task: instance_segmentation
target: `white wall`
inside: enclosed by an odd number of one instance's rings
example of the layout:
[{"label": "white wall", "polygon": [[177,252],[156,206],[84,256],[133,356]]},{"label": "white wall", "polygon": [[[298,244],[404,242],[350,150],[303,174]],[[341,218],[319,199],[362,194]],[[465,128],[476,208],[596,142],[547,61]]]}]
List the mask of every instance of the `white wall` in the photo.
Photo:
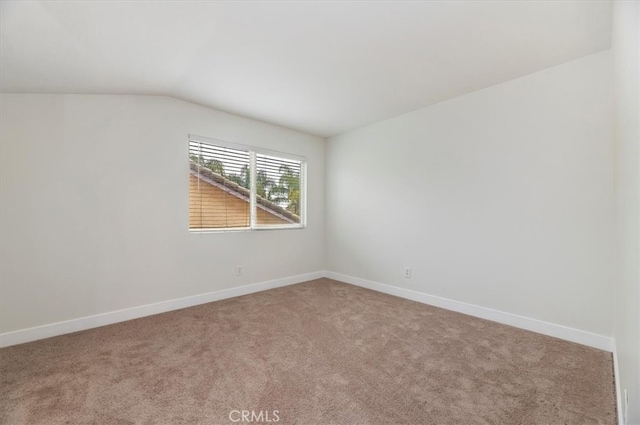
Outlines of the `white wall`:
[{"label": "white wall", "polygon": [[640,251],[639,247],[640,233],[640,210],[639,206],[640,192],[640,163],[639,159],[640,129],[640,66],[640,3],[619,1],[614,3],[614,13],[612,46],[614,63],[616,172],[617,214],[619,241],[619,267],[620,273],[615,290],[615,336],[620,375],[620,388],[628,390],[629,404],[629,424],[640,424],[640,283]]},{"label": "white wall", "polygon": [[[611,62],[611,52],[603,52],[391,119],[329,139],[327,149],[327,248],[327,269],[339,273],[550,322],[606,336],[612,336],[612,294],[614,234]],[[403,279],[403,266],[413,267],[413,278]]]},{"label": "white wall", "polygon": [[[324,269],[324,162],[324,141],[318,138],[165,97],[143,96],[61,95],[19,95],[3,94],[1,106],[2,131],[0,141],[0,192],[1,270],[0,333],[258,282],[316,271]],[[207,234],[188,233],[188,188],[187,137],[190,133],[307,156],[309,177],[308,226],[305,230],[292,230]],[[234,276],[235,265],[244,265],[244,276]]]}]

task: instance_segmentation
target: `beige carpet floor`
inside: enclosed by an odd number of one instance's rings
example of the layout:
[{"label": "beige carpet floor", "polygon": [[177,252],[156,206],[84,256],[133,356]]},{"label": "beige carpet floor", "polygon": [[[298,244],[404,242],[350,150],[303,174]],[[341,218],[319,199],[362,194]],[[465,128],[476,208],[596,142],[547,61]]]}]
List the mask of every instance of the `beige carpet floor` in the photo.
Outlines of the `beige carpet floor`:
[{"label": "beige carpet floor", "polygon": [[612,359],[610,353],[332,281],[322,279],[77,333],[0,349],[0,424],[225,424],[262,423],[296,424],[475,424],[614,425],[616,419]]}]

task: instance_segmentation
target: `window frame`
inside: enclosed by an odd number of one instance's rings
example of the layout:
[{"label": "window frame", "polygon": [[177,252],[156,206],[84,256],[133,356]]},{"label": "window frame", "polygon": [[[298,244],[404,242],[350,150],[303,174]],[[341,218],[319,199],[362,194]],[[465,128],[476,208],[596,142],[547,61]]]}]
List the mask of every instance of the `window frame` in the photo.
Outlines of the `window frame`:
[{"label": "window frame", "polygon": [[[248,188],[250,196],[249,205],[249,210],[250,218],[248,227],[201,228],[191,228],[188,219],[187,224],[188,232],[196,234],[238,232],[246,232],[272,230],[280,230],[303,229],[307,227],[307,158],[299,155],[243,144],[221,140],[193,134],[189,134],[187,140],[187,166],[189,166],[190,145],[192,142],[245,151],[249,152],[249,163],[250,187]],[[300,162],[300,223],[284,224],[261,225],[257,223],[257,212],[258,208],[257,201],[256,160],[258,154]]]}]

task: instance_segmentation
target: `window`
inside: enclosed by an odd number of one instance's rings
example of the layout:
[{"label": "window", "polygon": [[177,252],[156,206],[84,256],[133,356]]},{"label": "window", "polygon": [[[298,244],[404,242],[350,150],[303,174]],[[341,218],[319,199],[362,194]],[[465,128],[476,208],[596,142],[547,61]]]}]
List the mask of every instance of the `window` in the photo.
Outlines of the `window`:
[{"label": "window", "polygon": [[306,192],[305,182],[306,162],[305,158],[196,136],[189,136],[189,231],[199,231],[279,228],[304,228]]}]

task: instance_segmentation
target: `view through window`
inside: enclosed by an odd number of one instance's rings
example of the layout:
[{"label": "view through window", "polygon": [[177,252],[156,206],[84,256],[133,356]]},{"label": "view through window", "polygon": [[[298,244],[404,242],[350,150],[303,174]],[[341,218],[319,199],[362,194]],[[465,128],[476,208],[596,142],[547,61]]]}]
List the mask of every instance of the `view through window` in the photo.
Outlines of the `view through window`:
[{"label": "view through window", "polygon": [[303,227],[305,207],[305,180],[306,162],[303,158],[288,154],[272,152],[256,148],[201,138],[189,137],[189,229],[194,231],[211,230],[277,228]]}]

